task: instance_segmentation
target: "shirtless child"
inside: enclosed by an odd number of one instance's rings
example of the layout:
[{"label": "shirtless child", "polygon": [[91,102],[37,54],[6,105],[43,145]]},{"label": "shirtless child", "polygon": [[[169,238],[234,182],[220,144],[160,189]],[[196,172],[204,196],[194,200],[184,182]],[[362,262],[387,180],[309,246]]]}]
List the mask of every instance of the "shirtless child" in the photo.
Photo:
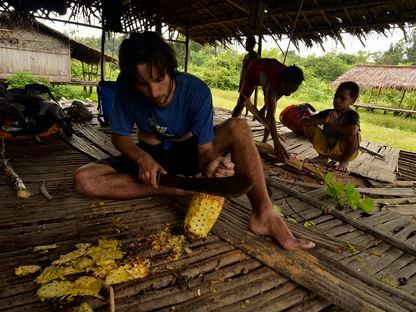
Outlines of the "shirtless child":
[{"label": "shirtless child", "polygon": [[[313,161],[320,164],[325,164],[331,159],[339,162],[335,169],[341,171],[347,171],[349,162],[357,157],[360,143],[360,137],[359,114],[349,107],[357,100],[359,93],[359,87],[355,82],[349,81],[341,83],[338,87],[334,96],[333,104],[334,108],[325,110],[311,116],[303,118],[300,122],[300,126],[302,126],[305,136],[312,142],[314,149],[320,154]],[[318,126],[323,124],[323,130]]]}]

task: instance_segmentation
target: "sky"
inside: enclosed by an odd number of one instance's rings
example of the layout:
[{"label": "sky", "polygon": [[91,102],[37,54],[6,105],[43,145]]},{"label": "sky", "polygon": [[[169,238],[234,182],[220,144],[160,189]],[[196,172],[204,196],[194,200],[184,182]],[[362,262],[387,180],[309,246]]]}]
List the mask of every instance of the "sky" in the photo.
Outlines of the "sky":
[{"label": "sky", "polygon": [[[338,42],[329,38],[324,42],[323,46],[325,50],[318,44],[311,48],[307,48],[302,44],[299,45],[301,51],[297,51],[293,44],[290,45],[289,50],[294,50],[302,56],[314,54],[318,56],[333,51],[353,54],[359,51],[376,52],[383,52],[389,49],[390,45],[397,42],[404,37],[403,31],[396,27],[387,32],[386,31],[387,37],[374,32],[369,34],[364,42],[366,47],[364,47],[358,38],[348,34],[342,34],[343,41],[345,48]],[[58,31],[63,32],[76,31],[76,36],[81,37],[101,37],[101,30],[93,28],[58,22],[51,21],[47,20],[39,19],[39,21]],[[268,50],[277,47],[276,43],[270,38],[266,39],[262,48]],[[286,51],[288,42],[287,38],[278,43],[282,49]],[[232,47],[243,52],[244,50],[242,46],[238,44]],[[55,18],[63,19],[67,18],[67,16],[58,16]],[[98,20],[95,24],[99,26]],[[411,30],[408,26],[406,30]]]}]

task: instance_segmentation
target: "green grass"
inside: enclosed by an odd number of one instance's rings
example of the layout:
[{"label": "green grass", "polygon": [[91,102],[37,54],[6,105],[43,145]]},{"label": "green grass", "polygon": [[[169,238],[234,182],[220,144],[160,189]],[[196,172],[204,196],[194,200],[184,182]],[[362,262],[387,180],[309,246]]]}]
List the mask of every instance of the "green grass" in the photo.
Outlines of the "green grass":
[{"label": "green grass", "polygon": [[[368,112],[360,110],[361,129],[361,133],[363,140],[378,142],[404,150],[416,152],[416,117],[393,116],[392,114],[385,115],[381,112]],[[238,95],[238,91],[228,91],[212,89],[213,100],[214,106],[231,110],[234,108]],[[276,115],[277,117],[283,109],[289,105],[307,102],[307,100],[293,97],[284,97],[279,100]],[[332,107],[332,100],[320,102],[310,102],[318,111]],[[262,93],[260,90],[258,103],[260,107],[264,104]]]}]

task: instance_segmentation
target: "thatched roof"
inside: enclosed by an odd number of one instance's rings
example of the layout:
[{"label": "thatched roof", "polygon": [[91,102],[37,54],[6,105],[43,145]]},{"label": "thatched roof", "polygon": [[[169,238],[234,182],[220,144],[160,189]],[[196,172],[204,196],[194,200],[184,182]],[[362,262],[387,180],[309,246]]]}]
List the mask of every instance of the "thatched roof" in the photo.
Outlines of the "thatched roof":
[{"label": "thatched roof", "polygon": [[[147,30],[156,25],[161,21],[171,29],[184,33],[188,32],[191,39],[201,43],[215,43],[219,41],[225,43],[234,38],[239,38],[251,32],[260,33],[252,27],[258,19],[250,17],[253,7],[261,7],[260,0],[159,0],[155,1],[135,0],[126,1],[118,0],[45,0],[41,1],[29,0],[9,0],[0,4],[3,9],[10,10],[34,11],[43,7],[43,14],[47,15],[52,11],[63,13],[70,7],[75,14],[81,13],[87,17],[95,16],[101,19],[101,11],[103,16],[102,20],[107,30],[131,32],[136,31]],[[406,23],[416,23],[416,1],[412,0],[304,0],[295,31],[293,35],[294,42],[303,41],[307,46],[311,46],[315,43],[322,43],[326,36],[341,40],[340,33],[347,32],[356,35],[361,39],[370,31],[383,33],[394,24],[402,26]],[[264,12],[264,34],[280,37],[290,35],[296,19],[301,1],[285,0],[261,0],[266,3],[266,10],[261,10],[260,16]]]},{"label": "thatched roof", "polygon": [[355,81],[360,87],[389,89],[406,90],[416,90],[416,66],[407,66],[385,65],[356,65],[332,82],[331,86],[335,88],[342,82],[347,81]]},{"label": "thatched roof", "polygon": [[[44,33],[59,39],[69,44],[71,51],[71,58],[76,59],[82,62],[89,64],[99,64],[100,62],[101,52],[69,38],[69,37],[64,34],[59,32],[54,29],[47,26],[39,22],[30,16],[24,15],[2,13],[0,16],[0,28],[3,28],[12,30],[16,28],[26,28],[34,30],[38,32]],[[105,61],[108,62],[116,63],[117,59],[107,55],[105,55]]]}]

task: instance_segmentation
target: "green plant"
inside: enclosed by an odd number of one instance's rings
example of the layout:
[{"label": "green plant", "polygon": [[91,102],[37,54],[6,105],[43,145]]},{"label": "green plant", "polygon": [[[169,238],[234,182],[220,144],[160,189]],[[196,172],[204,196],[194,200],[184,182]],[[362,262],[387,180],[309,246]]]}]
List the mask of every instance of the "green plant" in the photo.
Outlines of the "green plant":
[{"label": "green plant", "polygon": [[367,198],[361,199],[361,195],[352,183],[345,185],[334,180],[334,176],[332,172],[328,172],[324,177],[326,185],[326,192],[329,196],[333,198],[342,206],[350,206],[352,210],[356,210],[359,208],[367,213],[372,213],[374,206],[374,202],[372,198]]},{"label": "green plant", "polygon": [[6,84],[7,82],[9,88],[23,88],[28,84],[35,83],[39,83],[44,84],[51,88],[51,85],[47,79],[43,78],[34,77],[30,72],[18,72],[6,78]]}]

